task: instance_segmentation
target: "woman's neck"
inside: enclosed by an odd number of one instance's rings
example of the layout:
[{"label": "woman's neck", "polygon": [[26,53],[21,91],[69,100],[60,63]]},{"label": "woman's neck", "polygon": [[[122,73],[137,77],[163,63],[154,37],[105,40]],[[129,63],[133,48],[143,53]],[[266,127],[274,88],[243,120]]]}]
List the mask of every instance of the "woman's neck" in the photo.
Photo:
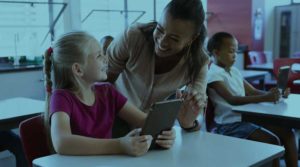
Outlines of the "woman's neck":
[{"label": "woman's neck", "polygon": [[170,71],[177,65],[184,55],[186,53],[183,51],[180,52],[174,55],[165,57],[160,57],[155,54],[155,74],[162,74]]}]

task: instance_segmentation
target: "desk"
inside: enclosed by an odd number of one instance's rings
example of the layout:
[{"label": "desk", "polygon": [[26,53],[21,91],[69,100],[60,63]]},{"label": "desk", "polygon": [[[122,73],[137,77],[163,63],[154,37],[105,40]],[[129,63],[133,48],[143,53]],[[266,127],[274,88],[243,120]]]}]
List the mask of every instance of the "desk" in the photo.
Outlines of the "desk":
[{"label": "desk", "polygon": [[56,154],[36,159],[33,162],[33,166],[44,167],[63,167],[67,166],[78,167],[87,166],[92,167],[130,167],[134,166],[139,167],[196,167],[202,166],[207,167],[230,167],[235,166],[235,167],[258,166],[269,162],[275,158],[281,157],[284,153],[284,148],[279,146],[246,140],[214,134],[200,131],[192,133],[186,133],[176,126],[176,140],[174,146],[168,150],[153,150],[140,157],[132,157],[123,155],[105,156],[65,156]]},{"label": "desk", "polygon": [[246,68],[250,70],[265,71],[267,71],[273,73],[273,62],[268,62],[270,63],[261,64],[257,64],[249,65],[248,64]]},{"label": "desk", "polygon": [[259,81],[259,87],[262,89],[264,89],[265,82],[265,78],[268,73],[269,72],[264,71],[260,71],[244,70],[240,70],[241,73],[244,78],[249,82],[251,82],[257,80]]},{"label": "desk", "polygon": [[14,98],[3,100],[0,101],[0,130],[7,130],[11,129],[16,128],[18,127],[20,122],[36,115],[40,114],[45,111],[45,106],[44,101],[37,100],[26,98],[20,97],[18,98]]},{"label": "desk", "polygon": [[263,123],[274,124],[276,121],[276,125],[281,126],[283,126],[293,128],[300,128],[300,109],[299,105],[300,99],[300,95],[298,94],[290,94],[288,98],[276,104],[272,103],[263,102],[263,103],[250,104],[237,106],[233,106],[233,111],[242,114],[242,117],[243,121],[248,121],[256,123]]},{"label": "desk", "polygon": [[295,73],[300,72],[300,63],[294,63],[293,65],[292,63],[291,69],[294,73],[295,71]]}]

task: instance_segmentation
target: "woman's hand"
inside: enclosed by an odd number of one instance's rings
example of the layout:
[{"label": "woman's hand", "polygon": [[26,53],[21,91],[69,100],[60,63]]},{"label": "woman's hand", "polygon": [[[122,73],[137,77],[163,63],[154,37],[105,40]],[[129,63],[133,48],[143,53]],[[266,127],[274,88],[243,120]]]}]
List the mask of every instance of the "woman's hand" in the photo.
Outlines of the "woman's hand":
[{"label": "woman's hand", "polygon": [[164,131],[162,131],[162,133],[158,135],[156,142],[155,140],[156,144],[157,144],[162,147],[167,149],[171,148],[174,143],[176,136],[176,132],[174,128],[170,129],[172,130]]},{"label": "woman's hand", "polygon": [[178,119],[180,123],[180,125],[184,128],[188,128],[193,126],[195,121],[197,117],[200,113],[205,106],[206,108],[207,102],[207,98],[206,94],[201,94],[195,90],[191,91],[187,90],[186,90],[182,93],[181,91],[177,91],[176,96],[178,98],[183,98],[184,100],[183,105],[180,110],[178,115]]},{"label": "woman's hand", "polygon": [[141,129],[134,129],[125,136],[121,138],[120,137],[120,141],[122,152],[124,152],[126,154],[134,156],[140,156],[146,153],[148,150],[151,144],[152,140],[152,136],[150,135],[144,135],[140,136],[140,133]]}]

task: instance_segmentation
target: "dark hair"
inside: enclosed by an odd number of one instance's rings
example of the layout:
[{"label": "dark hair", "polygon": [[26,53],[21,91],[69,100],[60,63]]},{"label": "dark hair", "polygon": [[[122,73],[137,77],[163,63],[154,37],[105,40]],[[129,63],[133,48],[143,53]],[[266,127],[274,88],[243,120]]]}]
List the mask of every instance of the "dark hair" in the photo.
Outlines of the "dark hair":
[{"label": "dark hair", "polygon": [[225,32],[217,32],[219,33],[215,33],[209,40],[207,45],[207,49],[211,56],[213,54],[213,50],[218,49],[220,49],[222,45],[223,40],[224,38],[228,38],[232,39],[235,38],[232,34]]},{"label": "dark hair", "polygon": [[100,43],[103,43],[107,40],[111,40],[112,41],[114,39],[111,35],[107,35],[105,36],[100,39]]},{"label": "dark hair", "polygon": [[206,28],[204,24],[205,15],[202,4],[200,0],[173,0],[165,7],[164,11],[169,13],[173,18],[178,19],[191,21],[194,23],[197,37],[193,42],[188,50],[189,51],[191,56],[187,57],[188,70],[188,74],[190,79],[190,82],[194,82],[197,77],[198,76],[201,69],[207,62],[208,61],[208,57],[203,47],[203,45],[205,38],[207,34],[206,32]]},{"label": "dark hair", "polygon": [[104,54],[106,54],[106,51],[108,47],[110,44],[114,39],[112,36],[108,35],[105,36],[100,39],[100,44],[102,51],[103,49]]}]

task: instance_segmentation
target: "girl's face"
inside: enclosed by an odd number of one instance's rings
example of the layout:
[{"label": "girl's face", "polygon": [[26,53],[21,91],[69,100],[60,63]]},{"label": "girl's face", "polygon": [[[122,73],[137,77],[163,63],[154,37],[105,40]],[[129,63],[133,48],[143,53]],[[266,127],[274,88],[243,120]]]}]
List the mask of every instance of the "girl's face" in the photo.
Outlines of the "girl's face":
[{"label": "girl's face", "polygon": [[153,35],[155,46],[155,52],[157,56],[161,57],[165,57],[174,55],[178,53],[184,49],[186,47],[191,44],[195,34],[195,27],[192,21],[183,20],[179,19],[174,19],[168,12],[164,12],[153,33]]},{"label": "girl's face", "polygon": [[89,55],[88,56],[84,66],[84,74],[83,78],[88,82],[95,83],[93,82],[99,81],[103,81],[107,79],[107,68],[108,64],[107,57],[103,52],[103,51],[98,43],[97,41],[93,42],[91,49],[91,54]]},{"label": "girl's face", "polygon": [[229,38],[225,38],[222,40],[222,44],[220,49],[218,49],[214,50],[214,54],[216,58],[218,66],[219,65],[225,68],[229,68],[234,64],[236,56],[236,52],[238,48],[238,43],[236,39]]}]

